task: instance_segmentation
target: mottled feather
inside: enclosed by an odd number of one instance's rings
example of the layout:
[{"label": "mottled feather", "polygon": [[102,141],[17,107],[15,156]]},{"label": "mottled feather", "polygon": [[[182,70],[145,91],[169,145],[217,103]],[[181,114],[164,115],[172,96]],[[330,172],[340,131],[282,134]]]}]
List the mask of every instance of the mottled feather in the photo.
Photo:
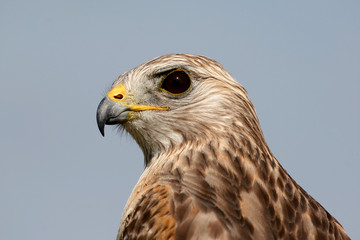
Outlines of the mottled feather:
[{"label": "mottled feather", "polygon": [[[117,239],[279,239],[350,239],[340,224],[315,200],[300,187],[287,173],[272,154],[266,143],[254,108],[245,91],[220,64],[206,57],[186,54],[173,54],[163,56],[150,61],[120,76],[113,86],[123,84],[135,94],[138,88],[148,88],[147,92],[152,100],[141,100],[147,104],[169,106],[169,111],[147,111],[136,113],[135,120],[123,123],[123,127],[133,136],[143,150],[145,158],[145,170],[134,189],[125,208]],[[158,84],[158,74],[167,69],[181,69],[188,72],[193,82],[192,90],[183,96],[167,96],[163,93],[157,94],[158,87],[151,87]]]}]

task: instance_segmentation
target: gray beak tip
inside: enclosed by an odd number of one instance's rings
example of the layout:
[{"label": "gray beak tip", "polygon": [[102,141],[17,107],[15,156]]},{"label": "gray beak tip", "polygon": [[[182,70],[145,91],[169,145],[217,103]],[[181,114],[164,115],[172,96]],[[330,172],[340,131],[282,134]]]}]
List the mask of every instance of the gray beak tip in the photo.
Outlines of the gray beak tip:
[{"label": "gray beak tip", "polygon": [[127,120],[129,112],[129,107],[120,103],[116,103],[112,101],[107,97],[104,97],[100,103],[97,109],[97,113],[96,115],[98,128],[103,137],[105,134],[105,125],[112,125],[121,124],[125,122]]},{"label": "gray beak tip", "polygon": [[102,129],[99,128],[100,131],[102,136],[104,137],[105,135],[104,128]]},{"label": "gray beak tip", "polygon": [[98,128],[100,132],[103,137],[105,136],[105,125],[104,121],[99,121],[99,119],[97,116],[97,122]]},{"label": "gray beak tip", "polygon": [[101,108],[102,104],[103,106],[104,98],[99,105],[97,111],[96,119],[97,121],[98,128],[103,137],[104,137],[105,133],[104,130],[105,132],[105,127],[106,119],[104,115],[104,111],[102,111],[102,106]]}]

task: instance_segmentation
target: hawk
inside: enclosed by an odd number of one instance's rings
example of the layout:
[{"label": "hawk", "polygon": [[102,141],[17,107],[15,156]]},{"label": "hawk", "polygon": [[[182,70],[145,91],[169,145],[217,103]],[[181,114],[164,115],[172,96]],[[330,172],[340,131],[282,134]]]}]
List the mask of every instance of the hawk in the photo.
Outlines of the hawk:
[{"label": "hawk", "polygon": [[123,74],[113,83],[112,88],[99,104],[97,111],[97,122],[100,132],[104,135],[104,125],[119,125],[132,135],[144,153],[145,169],[128,200],[123,213],[117,239],[262,239],[349,239],[340,223],[293,180],[273,155],[265,140],[253,105],[248,97],[246,90],[216,61],[202,56],[187,54],[170,54],[153,59]]}]

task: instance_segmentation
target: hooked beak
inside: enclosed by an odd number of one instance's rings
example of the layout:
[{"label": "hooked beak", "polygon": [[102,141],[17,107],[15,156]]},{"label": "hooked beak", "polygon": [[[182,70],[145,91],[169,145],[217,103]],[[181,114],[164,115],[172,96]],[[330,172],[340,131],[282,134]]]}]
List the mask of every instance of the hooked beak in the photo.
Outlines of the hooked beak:
[{"label": "hooked beak", "polygon": [[109,125],[120,124],[125,123],[128,118],[128,116],[130,112],[130,108],[120,103],[115,102],[110,100],[108,96],[107,96],[102,99],[97,109],[97,125],[103,137],[104,135],[104,131],[105,125]]},{"label": "hooked beak", "polygon": [[104,133],[105,125],[109,125],[122,124],[130,119],[130,113],[133,112],[149,110],[168,110],[168,107],[148,106],[132,104],[129,104],[126,98],[126,92],[125,88],[123,84],[119,84],[108,92],[106,96],[102,100],[99,105],[97,109],[97,124],[100,131],[104,137]]}]

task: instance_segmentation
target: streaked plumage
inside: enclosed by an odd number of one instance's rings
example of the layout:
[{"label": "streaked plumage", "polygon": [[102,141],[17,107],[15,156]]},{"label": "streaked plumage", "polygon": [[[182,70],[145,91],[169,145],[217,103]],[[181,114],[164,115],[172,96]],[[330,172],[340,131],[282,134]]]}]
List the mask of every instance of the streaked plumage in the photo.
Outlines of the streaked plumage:
[{"label": "streaked plumage", "polygon": [[[144,153],[146,166],[125,207],[117,239],[349,239],[341,225],[317,202],[309,195],[291,178],[274,157],[266,143],[254,108],[245,91],[220,64],[206,57],[186,54],[172,54],[159,57],[139,66],[120,76],[113,84],[112,89],[98,106],[97,119],[100,130],[103,134],[105,124],[119,124],[134,137]],[[185,79],[189,76],[191,83],[189,88],[185,83],[164,83],[174,73]],[[172,89],[178,87],[183,89]]]}]

